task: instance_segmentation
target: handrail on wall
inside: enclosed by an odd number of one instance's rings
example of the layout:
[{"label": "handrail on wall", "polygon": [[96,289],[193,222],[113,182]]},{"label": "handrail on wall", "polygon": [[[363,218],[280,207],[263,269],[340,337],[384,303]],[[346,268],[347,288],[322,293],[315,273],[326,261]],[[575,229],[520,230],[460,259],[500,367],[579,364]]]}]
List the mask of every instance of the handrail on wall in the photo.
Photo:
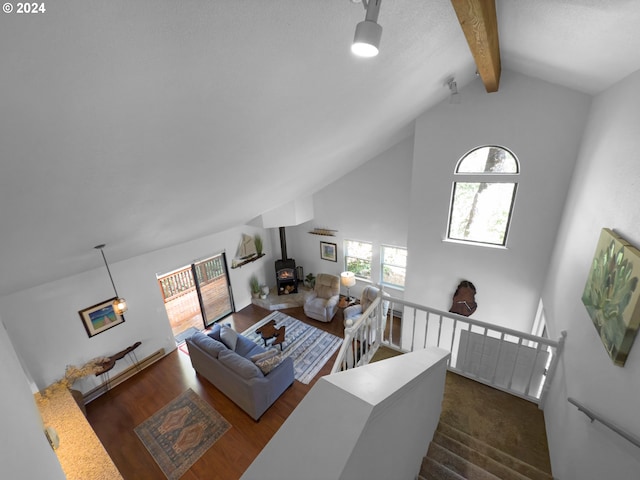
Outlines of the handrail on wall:
[{"label": "handrail on wall", "polygon": [[598,414],[590,410],[586,407],[571,397],[567,397],[567,401],[577,407],[579,411],[585,414],[590,420],[592,423],[595,420],[599,422],[618,434],[637,447],[640,448],[640,438],[634,435],[611,423],[604,419]]}]

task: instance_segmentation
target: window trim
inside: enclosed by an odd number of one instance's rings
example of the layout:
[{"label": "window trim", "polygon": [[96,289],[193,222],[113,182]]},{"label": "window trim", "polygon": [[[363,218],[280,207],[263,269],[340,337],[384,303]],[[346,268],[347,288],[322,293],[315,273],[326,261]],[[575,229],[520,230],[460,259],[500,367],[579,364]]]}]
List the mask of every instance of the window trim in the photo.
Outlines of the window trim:
[{"label": "window trim", "polygon": [[[501,249],[507,249],[507,242],[508,243],[519,184],[518,179],[521,172],[521,167],[520,162],[515,154],[508,148],[500,145],[492,144],[478,146],[469,150],[457,161],[453,174],[454,178],[452,183],[446,227],[443,241],[453,243]],[[456,188],[458,183],[472,183],[476,184],[485,183],[497,183],[512,184],[514,188],[511,200],[502,244],[473,240],[454,238],[450,238]],[[483,148],[492,148],[490,147],[498,148],[507,152],[511,155],[515,162],[516,168],[516,172],[458,172],[460,166],[465,159],[473,152]],[[482,177],[482,181],[479,181],[479,177]]]},{"label": "window trim", "polygon": [[[505,176],[519,175],[521,172],[521,167],[520,162],[511,149],[497,144],[488,144],[486,145],[482,145],[471,149],[461,156],[457,162],[454,171],[454,175],[469,176],[474,176],[478,175],[483,176],[489,176],[494,175],[502,177]],[[493,148],[491,147],[500,149],[508,152],[515,161],[516,167],[516,172],[459,172],[459,168],[463,162],[471,153],[484,148]]]},{"label": "window trim", "polygon": [[[373,255],[374,251],[373,249],[374,245],[373,242],[361,240],[349,239],[345,238],[343,241],[343,265],[345,271],[349,271],[347,261],[347,257],[360,260],[369,263],[369,277],[365,277],[360,275],[354,272],[356,278],[363,281],[372,282],[373,270]],[[348,254],[347,242],[351,242],[365,244],[369,245],[371,249],[371,258],[367,260],[367,259],[353,255]]]},{"label": "window trim", "polygon": [[[407,266],[405,265],[404,267],[384,262],[384,249],[387,248],[400,249],[405,251],[408,257],[408,251],[407,247],[397,246],[385,244],[380,244],[380,272],[379,276],[381,285],[398,290],[404,291],[406,287],[406,278]],[[400,285],[388,283],[384,281],[384,266],[387,265],[398,268],[403,268],[405,272],[405,285]]]}]

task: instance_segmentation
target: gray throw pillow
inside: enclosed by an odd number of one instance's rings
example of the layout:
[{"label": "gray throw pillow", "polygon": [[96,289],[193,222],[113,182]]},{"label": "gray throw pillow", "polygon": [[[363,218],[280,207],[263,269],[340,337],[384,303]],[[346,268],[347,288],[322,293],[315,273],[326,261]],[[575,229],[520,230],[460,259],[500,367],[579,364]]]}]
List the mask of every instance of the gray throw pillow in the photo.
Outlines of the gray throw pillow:
[{"label": "gray throw pillow", "polygon": [[223,343],[219,342],[212,338],[200,332],[193,334],[191,340],[192,342],[203,350],[208,353],[216,359],[221,351],[226,351],[227,347]]},{"label": "gray throw pillow", "polygon": [[221,328],[220,333],[221,340],[230,350],[235,350],[237,342],[238,334],[234,330],[224,324]]},{"label": "gray throw pillow", "polygon": [[218,358],[221,364],[225,365],[228,368],[244,379],[259,378],[263,377],[262,371],[251,361],[229,350],[224,351],[219,353]]}]

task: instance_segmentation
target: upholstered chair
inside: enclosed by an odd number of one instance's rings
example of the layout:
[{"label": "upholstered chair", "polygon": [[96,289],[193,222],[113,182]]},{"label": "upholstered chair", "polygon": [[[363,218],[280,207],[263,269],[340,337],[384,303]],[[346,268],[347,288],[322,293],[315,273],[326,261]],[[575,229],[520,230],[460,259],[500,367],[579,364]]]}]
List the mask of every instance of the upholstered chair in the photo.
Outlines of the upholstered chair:
[{"label": "upholstered chair", "polygon": [[[379,288],[369,285],[364,288],[362,292],[359,304],[353,305],[344,309],[344,328],[353,326],[361,316],[369,307],[377,297],[379,294]],[[389,306],[389,300],[383,300],[382,305],[383,322],[386,322],[386,318]]]},{"label": "upholstered chair", "polygon": [[[373,286],[366,286],[362,292],[359,304],[350,306],[344,309],[344,327],[347,328],[352,326],[361,318],[363,313],[367,310],[378,296],[380,291],[379,289]],[[348,367],[352,368],[355,363],[354,359],[359,358],[361,354],[368,352],[369,348],[376,338],[376,333],[373,324],[370,324],[371,329],[364,333],[367,342],[363,344],[358,343],[357,346],[353,344],[347,350],[345,359]],[[383,333],[386,326],[388,309],[389,309],[389,300],[382,300],[382,327]]]},{"label": "upholstered chair", "polygon": [[313,290],[307,297],[303,308],[306,315],[311,318],[323,322],[330,322],[337,312],[340,289],[340,280],[338,276],[321,273],[317,275],[315,285]]}]

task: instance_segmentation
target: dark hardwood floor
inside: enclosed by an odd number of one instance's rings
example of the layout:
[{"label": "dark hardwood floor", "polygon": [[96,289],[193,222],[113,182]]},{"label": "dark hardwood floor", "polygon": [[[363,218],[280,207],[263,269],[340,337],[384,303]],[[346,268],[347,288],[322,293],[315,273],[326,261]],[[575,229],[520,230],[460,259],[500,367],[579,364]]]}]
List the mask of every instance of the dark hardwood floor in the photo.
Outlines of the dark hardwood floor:
[{"label": "dark hardwood floor", "polygon": [[[109,391],[86,406],[88,420],[121,473],[125,480],[142,480],[165,479],[164,475],[134,432],[134,428],[187,389],[190,388],[213,406],[232,426],[181,478],[185,480],[208,479],[232,480],[239,478],[318,379],[329,373],[335,360],[336,353],[308,386],[296,381],[257,422],[251,418],[206,380],[196,375],[186,354],[176,349],[167,356],[120,385]],[[242,332],[271,312],[251,304],[241,311],[223,320],[222,323],[231,323],[236,331]],[[309,319],[304,314],[302,308],[290,308],[283,312],[336,335],[343,337],[343,319],[341,309],[331,323],[326,324]]]}]

